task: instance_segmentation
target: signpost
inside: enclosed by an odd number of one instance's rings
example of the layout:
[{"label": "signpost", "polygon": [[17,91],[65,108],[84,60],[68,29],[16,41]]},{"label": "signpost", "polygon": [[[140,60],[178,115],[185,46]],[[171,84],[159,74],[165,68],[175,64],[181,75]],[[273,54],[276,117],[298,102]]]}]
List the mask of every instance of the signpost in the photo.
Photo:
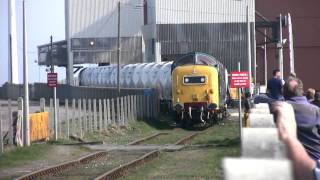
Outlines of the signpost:
[{"label": "signpost", "polygon": [[240,63],[238,63],[238,71],[231,72],[230,87],[233,88],[238,88],[239,107],[239,126],[240,139],[242,139],[242,128],[241,111],[241,88],[250,88],[250,79],[249,72],[247,71],[240,71]]}]

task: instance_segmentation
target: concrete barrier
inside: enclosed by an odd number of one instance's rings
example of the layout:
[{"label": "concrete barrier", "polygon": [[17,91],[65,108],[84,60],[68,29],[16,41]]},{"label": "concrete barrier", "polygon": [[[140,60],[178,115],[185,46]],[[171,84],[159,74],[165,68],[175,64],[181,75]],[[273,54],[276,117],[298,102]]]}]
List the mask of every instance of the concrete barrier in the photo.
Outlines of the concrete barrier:
[{"label": "concrete barrier", "polygon": [[248,117],[248,121],[249,127],[254,128],[274,128],[276,127],[274,122],[273,115],[271,114],[262,114],[250,113]]},{"label": "concrete barrier", "polygon": [[225,158],[223,161],[224,179],[227,180],[293,180],[293,172],[290,160],[283,160],[261,159],[249,159],[243,158],[239,159],[231,158]]},{"label": "concrete barrier", "polygon": [[260,104],[256,104],[255,103],[254,108],[259,109],[269,109],[269,107],[268,103],[258,103]]},{"label": "concrete barrier", "polygon": [[287,158],[285,145],[280,141],[278,137],[278,133],[276,128],[245,128],[243,129],[242,150],[242,156],[244,157],[257,158],[271,158],[282,159]]},{"label": "concrete barrier", "polygon": [[250,113],[263,114],[270,114],[270,112],[269,108],[267,109],[261,108],[263,109],[253,108],[251,110],[250,108]]}]

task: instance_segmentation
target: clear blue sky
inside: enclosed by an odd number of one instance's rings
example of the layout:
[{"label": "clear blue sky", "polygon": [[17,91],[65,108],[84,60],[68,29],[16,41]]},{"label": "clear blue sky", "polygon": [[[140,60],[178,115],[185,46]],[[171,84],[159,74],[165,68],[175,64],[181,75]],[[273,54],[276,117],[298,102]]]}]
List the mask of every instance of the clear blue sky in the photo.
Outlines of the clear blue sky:
[{"label": "clear blue sky", "polygon": [[[37,52],[37,46],[43,44],[49,43],[51,34],[53,37],[54,41],[64,40],[65,38],[64,0],[26,0],[27,29],[28,39],[28,49],[29,71],[29,78],[30,82],[38,82],[40,76],[40,81],[45,82],[46,80],[46,76],[45,67],[41,67],[39,72],[39,66],[34,61],[38,59]],[[0,70],[0,85],[1,85],[8,80],[8,17],[8,0],[0,0]],[[23,63],[22,58],[22,0],[16,0],[17,32],[18,39],[19,73],[19,82],[22,83],[23,78],[22,76],[23,72],[22,67]],[[59,68],[58,71],[59,75],[59,79],[63,79],[65,76],[65,72],[64,68]]]}]

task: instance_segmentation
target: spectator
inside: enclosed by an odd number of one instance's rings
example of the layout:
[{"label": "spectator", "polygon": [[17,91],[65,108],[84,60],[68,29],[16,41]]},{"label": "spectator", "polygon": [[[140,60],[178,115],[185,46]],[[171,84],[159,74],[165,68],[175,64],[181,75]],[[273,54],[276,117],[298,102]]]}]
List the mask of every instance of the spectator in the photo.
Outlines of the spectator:
[{"label": "spectator", "polygon": [[315,95],[315,89],[309,88],[306,93],[306,97],[309,102],[310,102],[314,101]]},{"label": "spectator", "polygon": [[273,71],[273,78],[271,78],[268,82],[267,86],[268,96],[273,99],[276,100],[283,100],[282,90],[283,84],[283,82],[280,77],[280,71],[277,69]]},{"label": "spectator", "polygon": [[281,139],[287,147],[288,155],[292,162],[295,178],[297,180],[320,180],[320,161],[315,161],[309,157],[306,151],[298,140],[296,136],[296,123],[292,106],[284,102],[275,102],[272,106],[272,112],[275,114],[277,127],[278,129],[280,141]]},{"label": "spectator", "polygon": [[316,105],[316,106],[320,107],[320,91],[318,91],[315,93],[315,97],[313,102],[312,100],[312,104]]},{"label": "spectator", "polygon": [[288,103],[291,104],[294,110],[296,122],[297,124],[298,130],[297,132],[298,138],[305,148],[308,153],[310,157],[316,160],[320,159],[320,135],[319,131],[320,123],[320,109],[316,106],[309,103],[305,96],[303,96],[303,85],[301,80],[297,78],[292,77],[289,78],[284,86],[284,96]]}]

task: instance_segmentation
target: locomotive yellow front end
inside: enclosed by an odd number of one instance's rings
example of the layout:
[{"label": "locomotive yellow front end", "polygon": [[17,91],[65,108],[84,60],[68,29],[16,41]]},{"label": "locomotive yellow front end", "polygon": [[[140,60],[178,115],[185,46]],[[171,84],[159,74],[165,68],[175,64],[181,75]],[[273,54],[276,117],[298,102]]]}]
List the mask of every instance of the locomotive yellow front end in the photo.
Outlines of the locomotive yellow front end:
[{"label": "locomotive yellow front end", "polygon": [[[183,125],[190,126],[190,125],[198,122],[203,123],[208,123],[212,124],[216,119],[217,115],[220,105],[220,88],[219,77],[221,77],[219,74],[219,67],[212,64],[207,64],[199,61],[209,57],[205,56],[199,56],[198,57],[196,53],[193,57],[184,57],[190,60],[174,64],[172,70],[172,102],[173,108],[177,115],[177,121]],[[193,61],[189,59],[194,59]]]}]

